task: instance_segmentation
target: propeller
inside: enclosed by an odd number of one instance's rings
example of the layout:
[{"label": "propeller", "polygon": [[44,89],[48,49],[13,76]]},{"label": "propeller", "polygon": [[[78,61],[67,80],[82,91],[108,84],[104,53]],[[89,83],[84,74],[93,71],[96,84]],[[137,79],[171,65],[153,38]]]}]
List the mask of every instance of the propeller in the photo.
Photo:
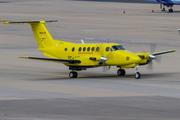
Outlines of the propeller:
[{"label": "propeller", "polygon": [[105,57],[103,56],[102,56],[99,61],[101,65],[103,65],[102,71],[105,72],[106,72],[111,69],[109,68],[112,66],[105,66],[105,61],[109,60]]},{"label": "propeller", "polygon": [[111,66],[103,66],[103,72],[106,72],[110,70]]},{"label": "propeller", "polygon": [[162,9],[162,4],[160,4],[160,9]]},{"label": "propeller", "polygon": [[149,65],[147,67],[148,70],[153,70],[153,61],[154,59],[157,63],[161,63],[161,56],[156,56],[152,54],[152,52],[153,54],[156,48],[156,45],[155,44],[151,44],[150,47],[151,51],[151,54],[149,56]]}]

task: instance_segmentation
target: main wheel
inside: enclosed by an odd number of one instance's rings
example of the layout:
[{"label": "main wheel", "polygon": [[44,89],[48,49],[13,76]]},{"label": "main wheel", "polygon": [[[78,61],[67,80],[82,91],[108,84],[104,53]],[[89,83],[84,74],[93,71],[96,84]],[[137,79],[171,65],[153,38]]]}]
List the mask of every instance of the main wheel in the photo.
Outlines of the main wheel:
[{"label": "main wheel", "polygon": [[134,75],[135,78],[138,79],[141,77],[141,74],[138,72],[137,71]]},{"label": "main wheel", "polygon": [[164,7],[162,10],[162,11],[166,11]]},{"label": "main wheel", "polygon": [[120,69],[117,71],[117,75],[120,76],[124,76],[126,72],[125,71],[124,69]]},{"label": "main wheel", "polygon": [[123,77],[126,73],[124,69],[121,69],[121,74]]},{"label": "main wheel", "polygon": [[77,72],[73,71],[72,71],[69,73],[69,77],[72,78],[77,78],[78,74]]},{"label": "main wheel", "polygon": [[169,9],[169,12],[173,12],[173,9]]}]

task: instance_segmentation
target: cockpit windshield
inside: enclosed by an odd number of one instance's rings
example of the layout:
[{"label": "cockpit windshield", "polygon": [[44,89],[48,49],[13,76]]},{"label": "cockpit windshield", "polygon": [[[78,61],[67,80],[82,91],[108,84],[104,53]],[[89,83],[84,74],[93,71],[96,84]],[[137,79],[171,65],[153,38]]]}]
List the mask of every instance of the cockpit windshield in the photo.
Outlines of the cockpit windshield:
[{"label": "cockpit windshield", "polygon": [[121,45],[115,45],[117,46],[112,46],[112,47],[114,51],[119,50],[125,50],[125,48]]}]

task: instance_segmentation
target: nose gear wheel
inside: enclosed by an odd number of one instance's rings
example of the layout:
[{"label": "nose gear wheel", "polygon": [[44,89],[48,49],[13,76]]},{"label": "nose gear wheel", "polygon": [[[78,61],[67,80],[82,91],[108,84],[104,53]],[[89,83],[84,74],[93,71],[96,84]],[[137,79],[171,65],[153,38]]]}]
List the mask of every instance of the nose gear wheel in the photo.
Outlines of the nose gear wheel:
[{"label": "nose gear wheel", "polygon": [[138,72],[137,71],[134,75],[135,78],[138,79],[141,77],[141,74]]}]

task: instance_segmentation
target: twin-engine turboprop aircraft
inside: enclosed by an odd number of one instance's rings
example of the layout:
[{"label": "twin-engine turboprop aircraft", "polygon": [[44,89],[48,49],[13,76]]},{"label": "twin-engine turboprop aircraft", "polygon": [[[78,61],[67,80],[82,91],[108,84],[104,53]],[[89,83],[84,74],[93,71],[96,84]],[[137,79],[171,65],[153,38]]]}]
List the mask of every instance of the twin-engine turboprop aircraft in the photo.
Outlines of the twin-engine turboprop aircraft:
[{"label": "twin-engine turboprop aircraft", "polygon": [[48,21],[20,21],[4,22],[4,24],[25,23],[26,23],[30,24],[36,40],[39,50],[43,52],[45,57],[46,56],[50,58],[29,57],[27,56],[23,57],[19,57],[21,58],[37,60],[48,61],[63,63],[64,65],[69,66],[69,70],[73,70],[69,73],[69,78],[76,78],[78,75],[76,71],[86,70],[87,68],[91,68],[103,66],[108,66],[106,67],[110,68],[110,66],[116,66],[119,68],[117,71],[118,76],[122,76],[125,75],[125,68],[135,68],[135,72],[134,76],[137,80],[141,77],[140,73],[138,71],[138,67],[139,65],[143,65],[151,63],[153,59],[156,59],[156,56],[159,55],[177,51],[175,50],[176,49],[159,52],[153,53],[133,53],[129,51],[125,50],[125,49],[121,44],[113,43],[106,43],[84,44],[84,41],[80,44],[56,40],[53,39],[50,34],[46,28],[44,24],[47,22],[57,22],[57,20],[52,20]]}]

